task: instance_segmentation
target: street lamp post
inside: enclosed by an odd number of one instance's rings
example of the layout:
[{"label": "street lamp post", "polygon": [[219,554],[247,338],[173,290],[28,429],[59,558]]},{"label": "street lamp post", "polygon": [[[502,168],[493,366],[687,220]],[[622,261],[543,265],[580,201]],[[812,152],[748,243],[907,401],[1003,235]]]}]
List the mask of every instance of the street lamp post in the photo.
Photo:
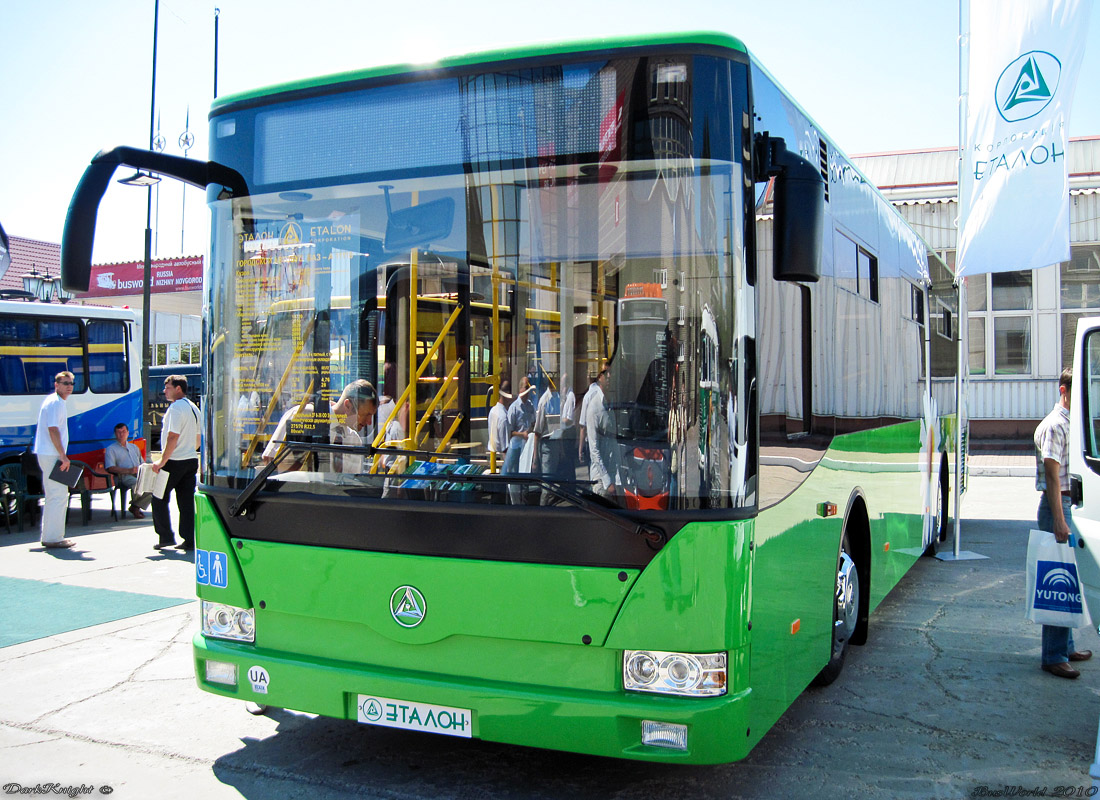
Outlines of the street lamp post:
[{"label": "street lamp post", "polygon": [[40,298],[42,290],[43,276],[37,272],[35,264],[32,264],[31,272],[22,276],[22,281],[24,286],[24,290],[35,299]]},{"label": "street lamp post", "polygon": [[[151,451],[152,444],[149,440],[151,433],[151,399],[149,391],[149,368],[152,358],[151,343],[151,250],[152,184],[147,184],[147,212],[144,245],[143,299],[142,318],[142,347],[141,384],[143,400],[142,435],[146,442],[146,455]],[[159,14],[159,0],[154,1],[154,20],[149,137],[149,149],[154,150],[154,138],[157,45]]]}]

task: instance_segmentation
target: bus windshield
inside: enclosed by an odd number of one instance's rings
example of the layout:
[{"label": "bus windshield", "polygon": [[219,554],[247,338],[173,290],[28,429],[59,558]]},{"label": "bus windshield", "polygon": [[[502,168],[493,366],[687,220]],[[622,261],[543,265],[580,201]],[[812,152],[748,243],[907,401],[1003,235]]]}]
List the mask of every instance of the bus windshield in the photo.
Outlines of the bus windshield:
[{"label": "bus windshield", "polygon": [[[239,112],[230,125],[215,115],[211,130],[252,145],[251,155],[238,157],[262,192],[214,203],[213,254],[208,284],[212,431],[206,466],[208,483],[235,486],[278,458],[267,490],[529,506],[558,503],[563,490],[628,510],[737,506],[746,495],[745,386],[739,385],[738,342],[745,338],[736,304],[744,283],[743,211],[739,132],[707,121],[730,114],[708,104],[716,80],[728,89],[730,64],[700,57],[628,60],[385,86]],[[345,386],[367,380],[380,398],[372,414],[341,400]]]}]

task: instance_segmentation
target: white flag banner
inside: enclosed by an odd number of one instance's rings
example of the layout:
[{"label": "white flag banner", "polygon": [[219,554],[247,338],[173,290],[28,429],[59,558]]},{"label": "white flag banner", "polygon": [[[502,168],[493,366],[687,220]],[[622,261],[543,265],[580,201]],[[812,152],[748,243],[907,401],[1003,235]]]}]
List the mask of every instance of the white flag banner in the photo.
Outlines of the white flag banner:
[{"label": "white flag banner", "polygon": [[1073,93],[1084,52],[1090,0],[970,0],[970,13],[968,101],[961,186],[958,255],[959,274],[974,274],[1046,267],[1069,259],[1069,197],[1066,152],[1068,120]]}]

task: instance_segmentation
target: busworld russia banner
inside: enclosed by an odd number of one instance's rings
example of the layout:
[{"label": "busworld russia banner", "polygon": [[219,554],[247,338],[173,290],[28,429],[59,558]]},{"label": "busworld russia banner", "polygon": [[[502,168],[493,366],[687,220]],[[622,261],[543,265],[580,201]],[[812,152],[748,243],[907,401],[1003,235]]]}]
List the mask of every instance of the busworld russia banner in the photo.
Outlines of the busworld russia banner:
[{"label": "busworld russia banner", "polygon": [[[142,295],[144,288],[144,261],[97,265],[92,265],[89,290],[80,296],[84,298],[131,296]],[[199,255],[169,259],[160,259],[151,262],[151,293],[160,293],[202,290],[203,258]]]},{"label": "busworld russia banner", "polygon": [[1038,268],[1069,260],[1069,197],[1066,155],[1067,125],[1074,88],[1084,52],[1090,0],[970,0],[968,112],[966,118],[957,263],[961,275]]}]

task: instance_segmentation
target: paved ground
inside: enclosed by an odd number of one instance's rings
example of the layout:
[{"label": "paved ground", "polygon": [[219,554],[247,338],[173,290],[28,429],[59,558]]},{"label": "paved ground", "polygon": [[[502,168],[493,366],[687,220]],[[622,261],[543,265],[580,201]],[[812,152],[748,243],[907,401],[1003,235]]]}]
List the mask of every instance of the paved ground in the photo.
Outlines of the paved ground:
[{"label": "paved ground", "polygon": [[977,451],[969,455],[969,468],[971,476],[990,477],[1033,477],[1035,472],[1035,458],[1032,453],[1024,451]]},{"label": "paved ground", "polygon": [[[1037,496],[1030,478],[974,476],[964,507],[961,548],[990,558],[952,563],[923,558],[871,619],[871,643],[853,651],[841,678],[831,687],[806,692],[744,762],[720,767],[671,767],[572,755],[381,729],[284,711],[253,718],[237,703],[200,692],[194,685],[189,641],[197,623],[194,602],[0,648],[0,795],[54,786],[98,795],[108,785],[117,798],[322,798],[721,798],[954,798],[1042,792],[1031,796],[1087,796],[1100,708],[1100,658],[1085,665],[1082,678],[1071,683],[1040,672],[1038,631],[1022,619],[1023,562]],[[51,603],[50,586],[96,590],[87,602],[108,603],[121,591],[174,600],[192,598],[193,566],[188,556],[156,554],[151,524],[129,520],[115,525],[99,504],[91,527],[69,526],[79,546],[70,552],[44,551],[33,532],[0,535],[0,576],[43,583],[40,603]],[[82,607],[51,608],[68,625],[80,625]],[[1083,629],[1078,645],[1100,651],[1100,637]],[[14,611],[0,608],[0,631],[8,629]]]}]

